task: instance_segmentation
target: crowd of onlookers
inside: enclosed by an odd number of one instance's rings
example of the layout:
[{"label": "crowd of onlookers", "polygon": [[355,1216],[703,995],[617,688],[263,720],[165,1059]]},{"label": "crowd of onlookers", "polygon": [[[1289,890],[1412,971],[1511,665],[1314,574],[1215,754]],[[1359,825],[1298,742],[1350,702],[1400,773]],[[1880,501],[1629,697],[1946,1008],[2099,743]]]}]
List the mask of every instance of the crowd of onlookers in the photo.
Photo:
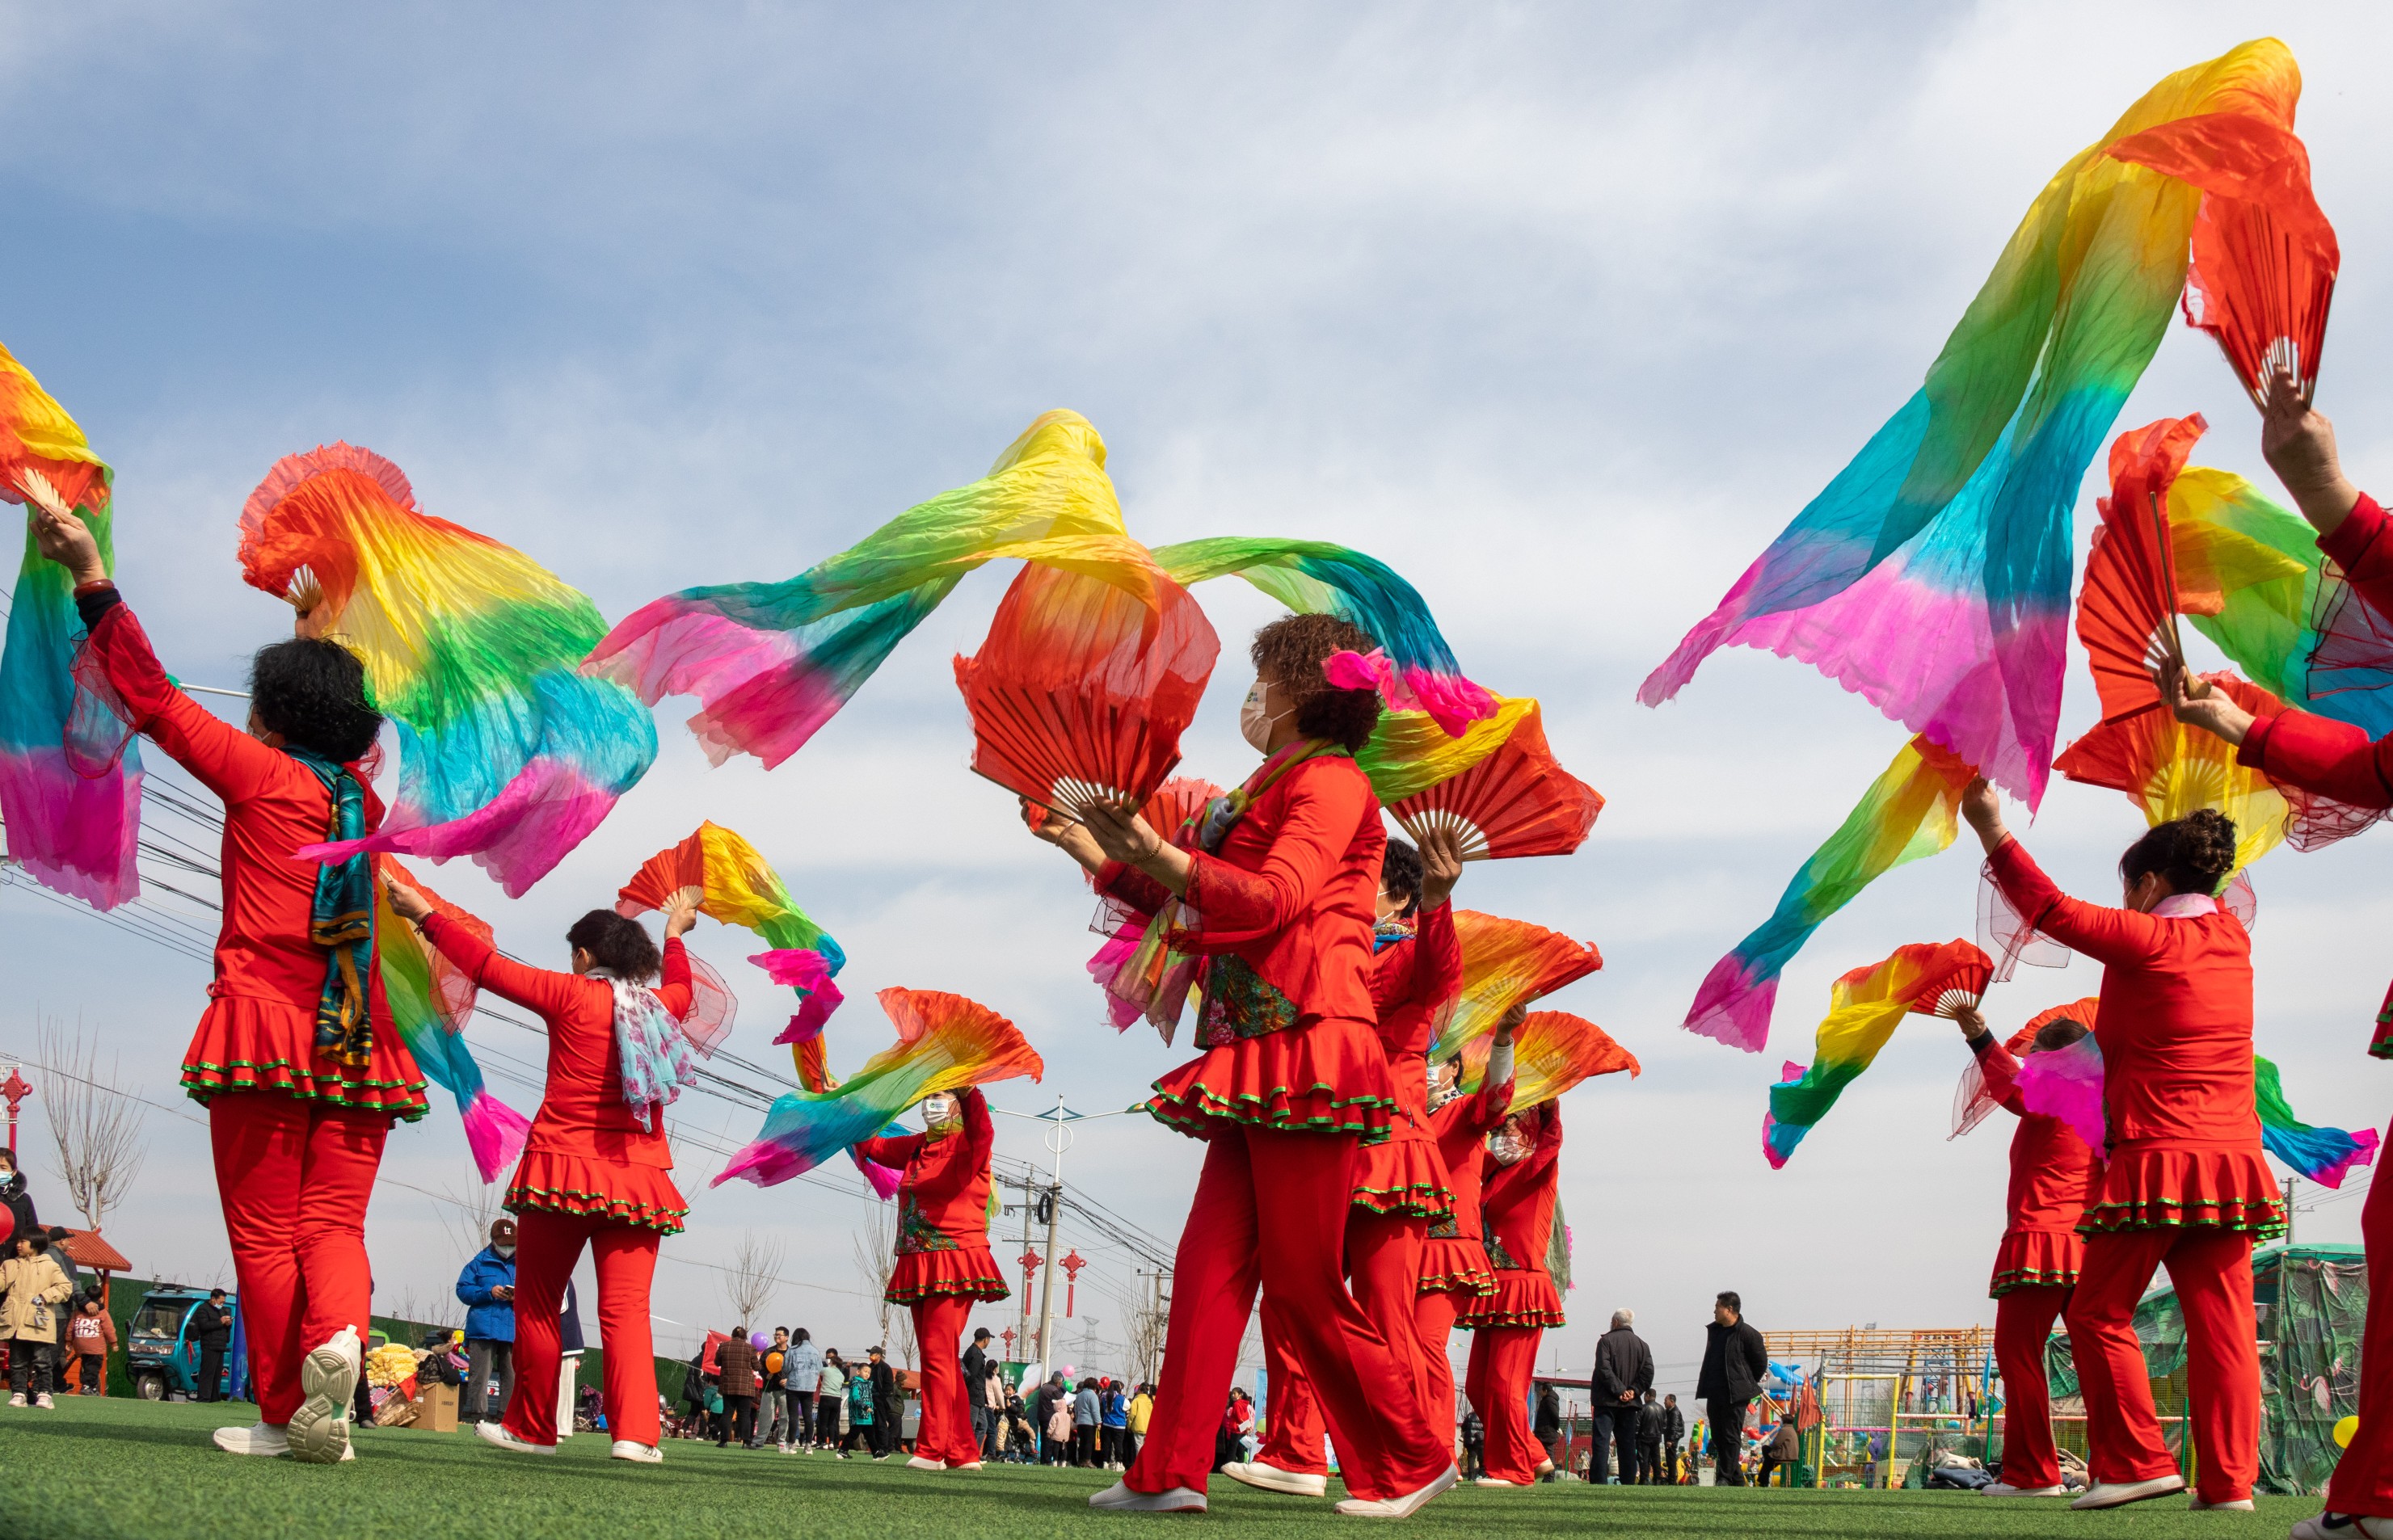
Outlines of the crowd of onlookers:
[{"label": "crowd of onlookers", "polygon": [[83,1280],[73,1260],[59,1244],[70,1233],[59,1227],[43,1227],[13,1151],[0,1145],[0,1354],[5,1354],[10,1407],[53,1409],[53,1390],[64,1391],[70,1373],[79,1394],[103,1393],[106,1356],[117,1345],[117,1328],[104,1303],[99,1282]]}]

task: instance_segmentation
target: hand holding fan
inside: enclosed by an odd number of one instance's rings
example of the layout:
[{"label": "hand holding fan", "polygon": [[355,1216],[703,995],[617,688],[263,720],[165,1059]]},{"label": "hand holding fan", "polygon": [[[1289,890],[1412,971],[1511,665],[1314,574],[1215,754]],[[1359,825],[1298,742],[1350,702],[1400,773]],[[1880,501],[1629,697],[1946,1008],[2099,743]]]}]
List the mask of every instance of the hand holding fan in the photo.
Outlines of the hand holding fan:
[{"label": "hand holding fan", "polygon": [[[1999,1105],[1998,1094],[1987,1087],[1978,1056],[1973,1053],[1962,1071],[1954,1103],[1954,1125],[1947,1140],[1969,1132]],[[2036,1038],[2046,1026],[2063,1020],[2073,1022],[2091,1031],[2096,1021],[2099,1001],[2096,996],[2049,1008],[2036,1015],[2006,1040],[2003,1048],[2014,1060],[2025,1061]]]},{"label": "hand holding fan", "polygon": [[1430,1049],[1428,1057],[1437,1061],[1462,1051],[1472,1039],[1491,1033],[1501,1017],[1514,1007],[1539,999],[1602,968],[1602,959],[1596,947],[1533,924],[1473,911],[1457,910],[1453,919],[1463,959],[1463,981]]},{"label": "hand holding fan", "polygon": [[1563,770],[1549,749],[1536,702],[1531,701],[1510,734],[1493,752],[1462,772],[1394,803],[1390,811],[1417,841],[1430,829],[1451,830],[1459,840],[1465,860],[1572,854],[1582,844],[1604,803],[1602,795]]},{"label": "hand holding fan", "polygon": [[1178,763],[1180,736],[1193,717],[1218,654],[1218,638],[1187,591],[1157,573],[1153,605],[1120,588],[1078,572],[1036,565],[1024,568],[1002,598],[979,653],[955,660],[956,678],[974,724],[974,770],[1040,806],[1078,819],[1092,803],[1144,803]]},{"label": "hand holding fan", "polygon": [[1772,1168],[1781,1168],[1803,1138],[1832,1108],[1845,1088],[1869,1067],[1906,1014],[1952,1016],[1961,1005],[1975,1005],[1992,977],[1994,961],[1970,941],[1957,939],[1942,945],[1906,945],[1880,962],[1847,972],[1832,987],[1831,1011],[1818,1027],[1814,1062],[1808,1067],[1789,1062],[1784,1066],[1781,1082],[1771,1087],[1763,1128],[1763,1151]]},{"label": "hand holding fan", "polygon": [[[2180,723],[2169,711],[2157,710],[2099,723],[2060,755],[2054,764],[2069,779],[2125,791],[2154,827],[2203,808],[2214,808],[2235,821],[2237,871],[2274,848],[2289,832],[2288,801],[2262,772],[2240,763],[2237,747],[2202,728]],[[2222,671],[2203,676],[2209,686],[2222,690],[2248,711],[2274,713],[2284,707],[2271,693]],[[2309,798],[2304,806],[2318,821],[2310,835],[2317,843],[2334,823],[2341,805]]]},{"label": "hand holding fan", "polygon": [[[1170,948],[1156,927],[1157,916],[1140,912],[1106,894],[1093,929],[1107,937],[1086,968],[1105,994],[1109,1023],[1120,1032],[1144,1016],[1169,1046],[1196,977],[1197,958]],[[1177,777],[1165,782],[1141,808],[1141,817],[1168,842],[1193,842],[1193,825],[1223,789],[1206,780]],[[1090,884],[1096,887],[1097,876],[1090,873]],[[1033,814],[1043,812],[1032,803]]]},{"label": "hand holding fan", "polygon": [[[1515,1036],[1513,1090],[1510,1108],[1516,1113],[1556,1100],[1587,1079],[1625,1070],[1634,1078],[1642,1072],[1639,1060],[1592,1022],[1565,1011],[1537,1011],[1526,1015]],[[1474,1094],[1481,1089],[1495,1041],[1492,1032],[1473,1038],[1463,1047],[1458,1089],[1461,1094]]]},{"label": "hand holding fan", "polygon": [[1495,697],[1495,714],[1471,723],[1459,737],[1449,735],[1428,711],[1383,710],[1369,739],[1354,756],[1382,804],[1393,805],[1472,768],[1499,749],[1538,704],[1532,698]]},{"label": "hand holding fan", "polygon": [[814,1034],[843,998],[830,981],[846,960],[836,941],[794,903],[782,881],[756,849],[735,831],[708,821],[679,843],[650,857],[620,891],[615,911],[627,917],[663,907],[677,891],[695,886],[702,891],[700,912],[723,923],[747,928],[764,938],[774,950],[751,959],[801,995],[801,1010],[776,1042],[791,1042]]},{"label": "hand holding fan", "polygon": [[892,987],[876,997],[896,1028],[898,1039],[830,1091],[785,1094],[775,1103],[757,1138],[737,1154],[711,1186],[737,1178],[767,1187],[804,1172],[862,1140],[875,1136],[901,1113],[931,1095],[1024,1076],[1036,1080],[1044,1076],[1041,1059],[1010,1021],[963,996]]},{"label": "hand holding fan", "polygon": [[2188,324],[2211,333],[2256,405],[2267,410],[2269,382],[2279,369],[2291,376],[2301,402],[2311,401],[2341,254],[2334,232],[2314,198],[2306,147],[2295,134],[2257,116],[2221,112],[2183,117],[2112,145],[2111,156],[2172,176],[2201,189],[2203,195],[2191,232],[2190,263],[2182,302]]}]

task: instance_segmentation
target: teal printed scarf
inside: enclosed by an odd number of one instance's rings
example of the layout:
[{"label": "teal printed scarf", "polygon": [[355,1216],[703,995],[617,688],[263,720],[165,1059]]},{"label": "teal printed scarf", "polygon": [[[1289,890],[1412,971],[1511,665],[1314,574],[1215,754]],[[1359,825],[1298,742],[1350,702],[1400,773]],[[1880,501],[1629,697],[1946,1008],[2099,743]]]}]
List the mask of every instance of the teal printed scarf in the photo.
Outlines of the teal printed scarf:
[{"label": "teal printed scarf", "polygon": [[[370,1063],[372,1041],[368,988],[373,944],[373,863],[372,855],[361,851],[342,861],[320,866],[311,907],[308,936],[315,945],[328,948],[326,972],[318,1005],[314,1048],[320,1052],[330,1052],[343,1067],[362,1070]],[[327,790],[333,806],[326,842],[360,840],[365,834],[362,788],[346,767],[311,751],[285,745],[283,751],[311,771]]]}]

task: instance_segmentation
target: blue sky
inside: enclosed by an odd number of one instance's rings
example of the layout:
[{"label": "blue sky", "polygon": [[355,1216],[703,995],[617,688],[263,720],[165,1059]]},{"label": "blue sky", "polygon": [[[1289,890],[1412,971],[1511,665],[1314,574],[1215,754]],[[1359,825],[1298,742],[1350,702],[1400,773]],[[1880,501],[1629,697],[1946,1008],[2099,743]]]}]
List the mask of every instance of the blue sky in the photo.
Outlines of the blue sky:
[{"label": "blue sky", "polygon": [[[1634,685],[1912,388],[2037,188],[2155,78],[2290,20],[2278,7],[2088,7],[820,8],[147,7],[0,5],[0,202],[11,219],[0,332],[116,463],[123,584],[178,674],[229,685],[286,614],[237,579],[232,523],[276,457],[343,437],[396,459],[428,509],[522,546],[620,615],[672,587],[792,573],[931,493],[970,479],[1040,410],[1072,406],[1101,428],[1132,531],[1151,542],[1232,532],[1317,536],[1370,550],[1417,581],[1474,677],[1543,700],[1557,750],[1612,802],[1579,857],[1470,872],[1458,898],[1594,940],[1609,966],[1556,1002],[1598,1019],[1644,1058],[1644,1077],[1573,1095],[1563,1171],[1580,1281],[1552,1351],[1581,1365],[1613,1304],[1637,1306],[1669,1381],[1692,1360],[1710,1292],[1739,1287],[1763,1326],[1990,1322],[1982,1284],[2001,1219],[2003,1129],[1944,1142],[1960,1049],[1940,1023],[1910,1026],[1781,1173],[1759,1155],[1763,1091],[1783,1058],[1805,1059],[1829,979],[1897,946],[1970,933],[1977,861],[1965,850],[1898,873],[1826,927],[1788,974],[1769,1053],[1746,1057],[1676,1030],[1694,986],[1902,742],[1902,731],[1807,669],[1726,653],[1660,712],[1633,705]],[[711,816],[753,838],[853,956],[835,1063],[886,1040],[866,995],[889,983],[965,991],[1024,1023],[1075,1106],[1123,1105],[1176,1055],[1098,1024],[1085,890],[963,766],[969,735],[947,659],[974,646],[1004,580],[974,579],[810,748],[778,771],[706,767],[666,702],[661,762],[605,828],[519,904],[453,865],[439,879],[535,960],[648,854]],[[2312,1121],[2376,1122],[2386,1072],[2360,1054],[2385,974],[2382,833],[2258,868],[2261,1044]],[[2387,338],[2382,25],[2365,8],[2315,6],[2285,32],[2309,78],[2301,123],[2347,258],[2321,388],[2356,474],[2383,486],[2393,400],[2367,365]],[[0,893],[17,984],[0,1047],[30,1054],[36,1011],[82,1019],[163,1104],[206,972],[16,890]],[[849,1254],[863,1202],[841,1188],[702,1189],[715,1157],[685,1149],[693,1231],[669,1246],[656,1307],[671,1323],[724,1325],[716,1273],[744,1228],[785,1240],[790,1278],[771,1314],[857,1348],[876,1330]],[[198,1126],[158,1111],[145,1184],[109,1229],[139,1267],[210,1276],[225,1256]],[[1169,1234],[1196,1177],[1196,1147],[1133,1118],[1092,1126],[1072,1156],[1098,1198]],[[2174,332],[2120,424],[2203,410],[2214,427],[2195,459],[2260,476],[2254,414],[2205,338]],[[2029,839],[2058,877],[2095,897],[2140,820],[2116,794],[2059,785]],[[443,1293],[457,1262],[435,1203],[395,1184],[376,1195],[371,1237],[385,1303]],[[1236,772],[1237,639],[1272,612],[1256,595],[1221,584],[1201,594],[1230,646],[1187,754],[1192,772]],[[387,1173],[416,1187],[461,1188],[472,1174],[447,1109],[393,1138]],[[1998,1025],[2095,987],[2084,961],[1995,992]],[[745,1051],[766,1060],[771,990],[750,972]],[[706,1138],[744,1138],[748,1117],[703,1100],[684,1110]],[[2308,1235],[2357,1239],[2356,1200],[2303,1215]],[[2092,719],[2090,683],[2073,659],[2064,738]],[[1095,1254],[1100,1340],[1125,1262]],[[738,980],[745,940],[708,929],[698,943]],[[477,1025],[476,1042],[529,1058],[537,1041]]]}]

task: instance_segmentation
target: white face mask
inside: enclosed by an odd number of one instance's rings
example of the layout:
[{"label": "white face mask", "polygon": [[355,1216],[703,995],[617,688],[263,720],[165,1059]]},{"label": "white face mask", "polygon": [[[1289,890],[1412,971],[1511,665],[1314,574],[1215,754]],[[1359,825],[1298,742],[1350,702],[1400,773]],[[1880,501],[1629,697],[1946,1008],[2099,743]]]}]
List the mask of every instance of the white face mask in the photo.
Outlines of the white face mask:
[{"label": "white face mask", "polygon": [[927,1127],[936,1127],[957,1121],[959,1115],[955,1099],[943,1095],[938,1095],[925,1100],[922,1106]]},{"label": "white face mask", "polygon": [[1509,1125],[1491,1136],[1489,1142],[1490,1153],[1499,1165],[1509,1166],[1517,1163],[1529,1153],[1529,1144],[1515,1134]]},{"label": "white face mask", "polygon": [[1259,752],[1267,752],[1272,732],[1280,716],[1287,713],[1268,714],[1265,710],[1264,685],[1259,679],[1250,688],[1242,705],[1240,712],[1240,732],[1245,740]]},{"label": "white face mask", "polygon": [[492,1249],[497,1256],[503,1259],[510,1259],[515,1255],[516,1247],[511,1245],[494,1245]]}]

